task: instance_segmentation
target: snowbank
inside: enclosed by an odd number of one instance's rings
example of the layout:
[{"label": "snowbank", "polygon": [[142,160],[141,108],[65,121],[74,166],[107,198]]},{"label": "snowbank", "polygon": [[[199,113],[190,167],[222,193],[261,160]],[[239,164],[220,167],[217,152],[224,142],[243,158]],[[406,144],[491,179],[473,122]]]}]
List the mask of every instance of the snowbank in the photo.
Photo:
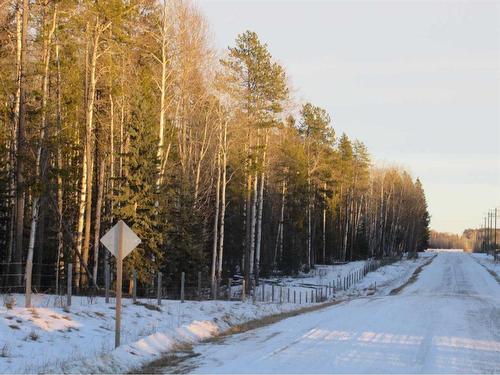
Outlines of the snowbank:
[{"label": "snowbank", "polygon": [[500,259],[495,262],[493,256],[485,253],[471,253],[471,256],[483,266],[487,269],[495,274],[497,278],[500,278]]}]

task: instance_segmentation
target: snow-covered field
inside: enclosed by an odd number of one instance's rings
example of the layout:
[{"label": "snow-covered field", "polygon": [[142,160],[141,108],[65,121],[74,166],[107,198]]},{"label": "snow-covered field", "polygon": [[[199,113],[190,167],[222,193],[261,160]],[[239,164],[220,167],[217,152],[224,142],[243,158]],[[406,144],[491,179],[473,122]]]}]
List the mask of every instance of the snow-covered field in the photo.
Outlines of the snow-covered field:
[{"label": "snow-covered field", "polygon": [[435,257],[406,287],[391,295],[352,299],[318,311],[289,318],[275,324],[227,337],[219,341],[203,343],[193,347],[192,352],[169,367],[158,369],[165,374],[185,369],[193,373],[500,373],[500,283],[468,253],[458,252],[437,252]]},{"label": "snow-covered field", "polygon": [[[220,334],[234,325],[307,306],[302,299],[302,305],[290,303],[252,303],[250,299],[245,302],[231,301],[189,301],[183,302],[170,300],[164,301],[159,310],[152,301],[142,300],[143,305],[135,305],[125,298],[123,305],[122,326],[122,347],[114,350],[114,304],[105,305],[103,298],[74,297],[71,309],[62,309],[60,299],[47,295],[35,295],[33,309],[25,309],[23,295],[14,295],[15,305],[11,307],[5,295],[0,304],[0,372],[124,372],[156,359],[165,353],[185,343],[194,343]],[[330,299],[340,300],[369,295],[386,295],[394,288],[404,283],[429,254],[425,254],[421,259],[397,262],[370,273],[347,291],[337,291]],[[353,262],[344,265],[318,267],[326,270],[297,279],[287,279],[278,281],[289,288],[299,290],[309,287],[305,284],[325,285],[363,266],[363,262]]]}]

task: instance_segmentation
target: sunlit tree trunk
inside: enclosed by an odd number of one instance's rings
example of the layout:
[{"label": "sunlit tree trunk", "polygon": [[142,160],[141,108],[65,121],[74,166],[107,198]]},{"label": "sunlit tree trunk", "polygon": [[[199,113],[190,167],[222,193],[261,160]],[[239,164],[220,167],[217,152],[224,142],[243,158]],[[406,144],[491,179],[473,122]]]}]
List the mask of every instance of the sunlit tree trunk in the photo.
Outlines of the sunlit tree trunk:
[{"label": "sunlit tree trunk", "polygon": [[323,210],[322,221],[322,260],[323,264],[326,264],[326,223],[327,217],[326,212],[327,214],[326,205],[326,183],[324,183],[323,190],[324,188],[323,199]]},{"label": "sunlit tree trunk", "polygon": [[223,127],[222,157],[222,171],[221,194],[221,204],[220,225],[218,257],[218,265],[217,276],[220,281],[222,274],[223,257],[224,247],[224,239],[225,223],[226,201],[227,169],[227,120],[224,120]]},{"label": "sunlit tree trunk", "polygon": [[56,153],[57,173],[57,190],[56,194],[57,202],[57,212],[58,216],[57,225],[57,245],[56,268],[56,294],[59,294],[59,272],[61,268],[63,249],[64,245],[63,240],[63,186],[61,173],[63,165],[62,159],[61,142],[62,123],[61,114],[61,72],[60,65],[59,42],[58,40],[55,49],[57,69],[56,90],[57,101],[56,106],[56,120],[58,135],[57,149]]},{"label": "sunlit tree trunk", "polygon": [[29,0],[22,0],[22,18],[21,39],[19,69],[19,105],[17,157],[16,182],[16,244],[13,262],[15,263],[14,271],[15,275],[14,278],[16,286],[21,286],[22,282],[22,262],[23,246],[24,224],[25,198],[25,184],[24,167],[26,155],[26,140],[25,138],[26,130],[26,57],[28,28],[29,4]]},{"label": "sunlit tree trunk", "polygon": [[221,173],[221,168],[220,151],[221,145],[219,144],[217,152],[217,175],[216,186],[215,209],[213,231],[212,255],[211,276],[211,283],[212,293],[214,293],[216,285],[216,271],[217,263],[218,241],[219,218],[220,200],[220,195]]},{"label": "sunlit tree trunk", "polygon": [[260,272],[261,243],[262,231],[263,200],[264,194],[265,176],[267,151],[268,143],[268,135],[270,131],[266,130],[264,144],[264,149],[262,157],[262,170],[260,174],[260,183],[258,193],[258,209],[257,216],[256,239],[255,262],[255,279],[258,284]]},{"label": "sunlit tree trunk", "polygon": [[98,264],[99,258],[100,238],[101,218],[101,214],[103,198],[104,191],[105,163],[105,158],[103,150],[99,150],[98,153],[99,164],[98,167],[97,195],[95,213],[94,239],[93,254],[94,258],[93,273],[93,284],[97,285]]},{"label": "sunlit tree trunk", "polygon": [[7,254],[7,261],[9,267],[10,265],[15,246],[16,226],[16,216],[17,212],[16,208],[17,196],[16,178],[17,164],[18,131],[20,96],[20,70],[21,60],[22,38],[22,23],[21,8],[19,3],[16,8],[15,19],[16,17],[16,91],[13,112],[13,122],[11,132],[10,155],[10,165],[11,169],[10,180],[11,206],[11,212],[9,232],[9,238]]},{"label": "sunlit tree trunk", "polygon": [[286,184],[286,180],[282,181],[281,197],[280,220],[279,218],[277,233],[273,258],[273,269],[276,269],[278,262],[283,256],[283,234],[284,216],[285,206]]},{"label": "sunlit tree trunk", "polygon": [[[35,167],[35,177],[39,183],[43,180],[42,175],[45,174],[45,165],[42,169],[42,155],[44,152],[47,130],[47,105],[49,74],[49,68],[51,52],[52,37],[56,27],[57,11],[55,7],[53,14],[52,25],[44,42],[43,60],[44,68],[44,73],[42,83],[42,108],[41,125],[39,139],[36,156]],[[32,202],[32,215],[31,220],[29,242],[27,259],[25,272],[26,290],[26,296],[25,301],[26,307],[31,307],[31,297],[33,257],[36,235],[36,231],[39,217],[40,201],[40,192],[34,194]],[[39,247],[41,252],[42,246]]]}]

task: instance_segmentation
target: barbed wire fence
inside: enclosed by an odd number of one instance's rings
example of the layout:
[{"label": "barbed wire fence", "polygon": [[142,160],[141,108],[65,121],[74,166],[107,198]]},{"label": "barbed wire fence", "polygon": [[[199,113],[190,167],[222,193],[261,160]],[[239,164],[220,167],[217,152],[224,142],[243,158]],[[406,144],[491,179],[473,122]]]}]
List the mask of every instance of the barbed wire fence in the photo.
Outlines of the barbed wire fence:
[{"label": "barbed wire fence", "polygon": [[[134,303],[161,306],[165,300],[196,301],[222,300],[235,301],[246,301],[256,303],[282,303],[307,304],[324,302],[342,291],[346,291],[362,279],[370,272],[401,259],[398,258],[385,258],[380,260],[370,259],[361,267],[352,270],[342,277],[330,278],[321,274],[322,270],[315,270],[315,276],[319,276],[319,283],[309,282],[300,282],[300,278],[294,279],[293,283],[285,282],[283,278],[251,280],[250,293],[246,293],[247,288],[243,277],[238,275],[217,281],[213,287],[209,273],[197,272],[189,275],[183,272],[179,275],[165,275],[160,272],[155,273],[148,282],[140,282],[135,271],[124,280],[123,295]],[[73,296],[86,297],[89,303],[94,303],[97,297],[103,297],[107,303],[114,303],[115,291],[111,267],[107,267],[108,272],[99,279],[100,288],[75,285],[75,280],[84,274],[73,272],[71,264],[64,264],[55,273],[56,264],[36,263],[33,266],[33,293],[53,296],[55,305],[59,307],[67,307],[71,306]],[[20,263],[0,263],[0,294],[4,296],[15,293],[25,293],[24,279],[25,264],[21,263],[21,268],[17,267]],[[21,273],[14,271],[21,269]]]}]

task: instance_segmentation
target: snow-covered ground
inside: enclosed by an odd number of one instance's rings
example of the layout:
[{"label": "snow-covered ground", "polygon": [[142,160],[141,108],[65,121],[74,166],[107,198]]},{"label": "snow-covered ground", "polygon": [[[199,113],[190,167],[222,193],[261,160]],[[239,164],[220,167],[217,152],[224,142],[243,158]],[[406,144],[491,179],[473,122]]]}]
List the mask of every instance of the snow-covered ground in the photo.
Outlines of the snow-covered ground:
[{"label": "snow-covered ground", "polygon": [[[165,353],[185,343],[191,344],[217,335],[227,330],[232,326],[271,315],[293,310],[312,305],[287,303],[252,303],[251,298],[245,302],[231,301],[189,301],[183,302],[170,300],[164,301],[160,309],[154,305],[155,301],[142,300],[143,305],[135,305],[125,298],[123,303],[122,328],[122,347],[114,350],[114,304],[105,305],[103,298],[74,297],[70,310],[61,307],[62,299],[44,294],[34,296],[33,309],[25,309],[23,295],[15,295],[0,301],[0,372],[124,372],[156,359]],[[427,253],[422,259],[397,262],[370,273],[347,291],[337,291],[330,299],[340,300],[369,295],[386,295],[394,288],[404,283],[418,266],[424,262]],[[322,271],[315,270],[313,274],[296,279],[271,280],[292,290],[308,289],[309,285],[325,285],[362,267],[364,262],[353,262],[344,265],[319,267]],[[14,298],[16,304],[10,307],[9,298]]]},{"label": "snow-covered ground", "polygon": [[428,249],[427,252],[464,252],[464,250],[462,249]]},{"label": "snow-covered ground", "polygon": [[[310,295],[311,290],[319,289],[323,286],[332,285],[336,287],[334,290],[334,299],[343,299],[347,297],[370,295],[376,291],[378,295],[388,294],[392,289],[404,283],[410,278],[413,271],[415,269],[427,259],[435,256],[434,252],[419,253],[419,259],[400,261],[385,266],[374,272],[369,273],[346,290],[343,289],[344,279],[352,275],[360,275],[363,267],[371,261],[356,261],[334,266],[326,265],[316,265],[314,270],[307,274],[295,278],[287,277],[279,279],[275,278],[271,279],[263,279],[264,282],[284,288],[283,294],[288,296],[287,289],[290,289],[292,297],[294,290],[297,294],[302,293],[302,296]],[[270,286],[266,286],[266,300],[271,300],[270,293]],[[278,289],[275,289],[275,301],[279,300]],[[261,298],[261,287],[257,291],[257,296]]]},{"label": "snow-covered ground", "polygon": [[396,294],[353,299],[318,311],[289,318],[274,324],[243,333],[230,336],[218,341],[199,344],[193,347],[193,353],[173,366],[161,369],[165,374],[185,369],[195,373],[446,373],[500,373],[500,286],[496,279],[469,254],[458,252],[437,252],[435,258],[423,268],[419,275]]}]

